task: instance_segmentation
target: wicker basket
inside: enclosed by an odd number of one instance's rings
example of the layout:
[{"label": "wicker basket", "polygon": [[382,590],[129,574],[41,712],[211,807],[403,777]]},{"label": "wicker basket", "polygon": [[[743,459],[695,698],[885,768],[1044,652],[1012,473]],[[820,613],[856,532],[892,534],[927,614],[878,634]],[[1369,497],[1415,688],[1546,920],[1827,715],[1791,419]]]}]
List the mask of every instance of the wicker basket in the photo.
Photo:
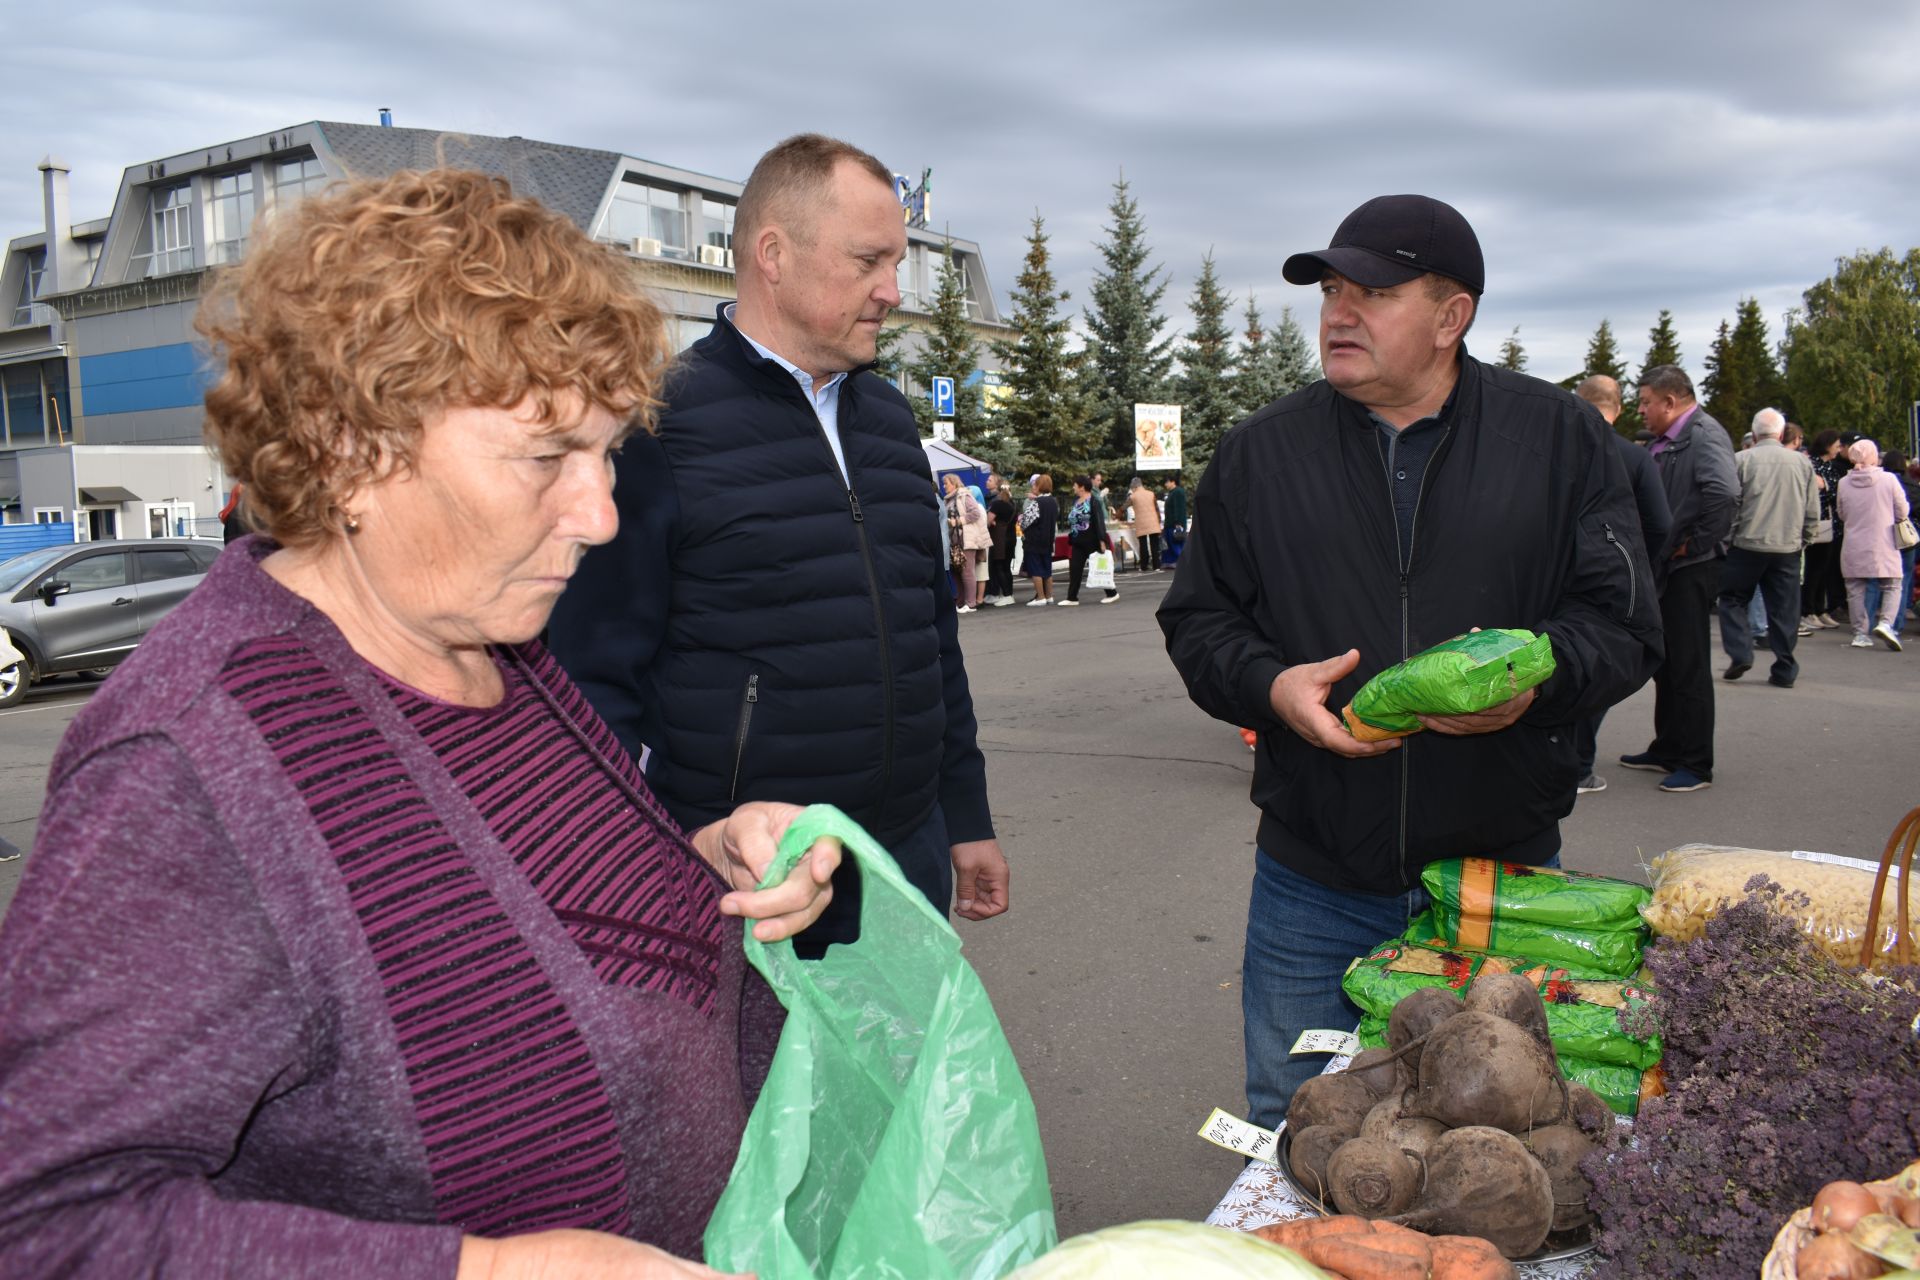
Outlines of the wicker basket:
[{"label": "wicker basket", "polygon": [[[1777,1233],[1772,1247],[1763,1261],[1759,1280],[1796,1280],[1796,1265],[1798,1253],[1817,1236],[1811,1225],[1811,1206],[1799,1208]],[[1893,1188],[1896,1178],[1890,1178],[1863,1184],[1871,1191],[1879,1192]]]}]

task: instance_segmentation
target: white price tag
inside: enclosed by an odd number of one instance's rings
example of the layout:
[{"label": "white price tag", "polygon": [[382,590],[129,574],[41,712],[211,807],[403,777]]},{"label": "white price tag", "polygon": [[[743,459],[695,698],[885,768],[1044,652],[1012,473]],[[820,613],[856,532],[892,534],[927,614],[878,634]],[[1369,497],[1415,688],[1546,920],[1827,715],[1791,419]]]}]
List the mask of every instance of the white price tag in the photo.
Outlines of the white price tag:
[{"label": "white price tag", "polygon": [[[1794,850],[1789,853],[1791,859],[1845,867],[1877,873],[1881,864],[1876,861],[1820,852]],[[1901,868],[1896,865],[1891,868],[1891,878],[1899,878]]]},{"label": "white price tag", "polygon": [[1356,1033],[1319,1029],[1304,1031],[1293,1045],[1290,1054],[1327,1054],[1352,1056],[1360,1051],[1360,1042]]},{"label": "white price tag", "polygon": [[1271,1162],[1277,1150],[1277,1134],[1232,1115],[1216,1107],[1203,1125],[1198,1136],[1220,1147],[1251,1158]]}]

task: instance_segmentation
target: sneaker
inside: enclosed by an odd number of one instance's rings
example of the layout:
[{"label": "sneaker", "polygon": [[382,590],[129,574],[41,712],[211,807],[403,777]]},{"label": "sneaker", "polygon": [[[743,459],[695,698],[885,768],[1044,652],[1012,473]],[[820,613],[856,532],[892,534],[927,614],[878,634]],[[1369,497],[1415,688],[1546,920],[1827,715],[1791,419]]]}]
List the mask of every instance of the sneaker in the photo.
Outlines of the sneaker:
[{"label": "sneaker", "polygon": [[1730,663],[1723,676],[1725,681],[1736,681],[1750,671],[1752,664],[1748,662],[1736,662]]},{"label": "sneaker", "polygon": [[1815,616],[1815,621],[1816,625],[1826,628],[1837,628],[1843,625],[1829,614],[1823,613]]},{"label": "sneaker", "polygon": [[22,851],[4,838],[0,838],[0,863],[7,863],[22,858]]},{"label": "sneaker", "polygon": [[1065,599],[1059,602],[1059,607],[1076,607],[1081,603],[1075,599]]},{"label": "sneaker", "polygon": [[991,603],[993,607],[1008,607],[1017,604],[1016,600],[1010,596],[1002,596],[994,599]]},{"label": "sneaker", "polygon": [[1783,689],[1793,689],[1795,681],[1791,680],[1784,680],[1776,676],[1769,676],[1768,683],[1772,686]]},{"label": "sneaker", "polygon": [[1681,793],[1697,791],[1712,786],[1711,780],[1701,778],[1689,770],[1683,768],[1672,771],[1658,786],[1662,792]]},{"label": "sneaker", "polygon": [[1667,773],[1671,771],[1670,766],[1654,758],[1651,753],[1645,752],[1636,754],[1623,755],[1618,758],[1618,762],[1626,768]]},{"label": "sneaker", "polygon": [[1802,638],[1807,637],[1812,635],[1816,629],[1803,621],[1797,631],[1797,636]]},{"label": "sneaker", "polygon": [[959,614],[970,614],[976,611],[972,606],[963,606],[965,605],[958,607],[957,612]]},{"label": "sneaker", "polygon": [[1608,783],[1595,773],[1591,773],[1577,783],[1576,793],[1581,795],[1601,792],[1607,789]]},{"label": "sneaker", "polygon": [[1036,598],[1027,602],[1026,607],[1043,607],[1053,602],[1048,598]]},{"label": "sneaker", "polygon": [[1850,647],[1857,649],[1869,649],[1873,647],[1873,642],[1866,634],[1855,634],[1850,643]]},{"label": "sneaker", "polygon": [[1903,651],[1901,640],[1886,623],[1879,623],[1872,629],[1872,635],[1878,638],[1891,650],[1897,652]]},{"label": "sneaker", "polygon": [[1116,594],[1107,595],[1103,597],[1100,603],[1105,604],[1111,604],[1116,602],[1120,597]]}]

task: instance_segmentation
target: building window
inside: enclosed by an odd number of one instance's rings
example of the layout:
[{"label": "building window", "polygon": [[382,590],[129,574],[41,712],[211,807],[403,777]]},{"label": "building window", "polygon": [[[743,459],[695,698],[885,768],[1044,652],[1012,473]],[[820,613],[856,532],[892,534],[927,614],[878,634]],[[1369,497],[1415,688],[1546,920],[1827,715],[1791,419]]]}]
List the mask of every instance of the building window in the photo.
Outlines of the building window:
[{"label": "building window", "polygon": [[254,179],[250,169],[215,176],[211,181],[209,200],[212,222],[208,259],[210,264],[235,262],[241,258],[255,212]]},{"label": "building window", "polygon": [[926,265],[926,250],[924,246],[910,243],[897,268],[897,287],[902,299],[900,305],[903,309],[924,310],[924,280]]},{"label": "building window", "polygon": [[195,265],[192,229],[192,201],[190,184],[182,183],[171,187],[151,189],[149,196],[148,213],[132,261],[136,278],[148,278],[192,269]]},{"label": "building window", "polygon": [[46,249],[28,250],[23,256],[25,267],[21,289],[12,309],[10,323],[12,327],[20,327],[36,323],[34,301],[38,295],[43,278],[46,260]]},{"label": "building window", "polygon": [[191,504],[151,504],[146,507],[147,523],[147,536],[153,538],[184,537],[193,536],[194,510]]},{"label": "building window", "polygon": [[732,245],[736,208],[734,204],[702,196],[701,203],[701,245],[730,249]]},{"label": "building window", "polygon": [[38,365],[29,363],[0,367],[0,417],[4,418],[8,442],[15,445],[28,445],[45,443],[48,437],[42,382]]},{"label": "building window", "polygon": [[36,507],[33,511],[33,521],[37,524],[55,524],[64,523],[66,518],[63,508]]},{"label": "building window", "polygon": [[605,237],[623,245],[638,239],[658,239],[663,254],[690,259],[685,192],[651,186],[628,177],[616,191],[607,215]]},{"label": "building window", "polygon": [[308,195],[316,194],[329,183],[320,161],[310,155],[269,162],[269,171],[274,203],[296,201]]}]

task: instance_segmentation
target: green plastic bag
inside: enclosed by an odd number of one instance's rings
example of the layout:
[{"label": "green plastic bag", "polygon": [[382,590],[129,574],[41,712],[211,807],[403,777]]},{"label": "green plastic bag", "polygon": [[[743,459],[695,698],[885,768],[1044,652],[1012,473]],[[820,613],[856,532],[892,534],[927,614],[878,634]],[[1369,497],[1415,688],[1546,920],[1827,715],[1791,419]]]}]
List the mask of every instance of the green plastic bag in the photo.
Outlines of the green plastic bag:
[{"label": "green plastic bag", "polygon": [[951,926],[904,878],[891,856],[838,808],[814,805],[791,823],[762,887],[779,882],[817,838],[839,838],[863,874],[860,939],[811,962],[796,958],[790,941],[762,945],[747,931],[744,951],[789,1011],[765,1085],[749,1119],[732,1175],[704,1234],[706,1263],[725,1272],[756,1272],[761,1280],[991,1280],[1048,1252],[1057,1239],[1044,1156],[1031,1097],[993,1009]]},{"label": "green plastic bag", "polygon": [[[1561,1074],[1571,1082],[1584,1085],[1598,1096],[1617,1114],[1631,1116],[1636,1115],[1640,1100],[1643,1072],[1635,1067],[1588,1061],[1565,1053],[1556,1046],[1555,1052]],[[1368,1015],[1359,1022],[1357,1035],[1362,1048],[1379,1048],[1387,1045],[1388,1018]]]},{"label": "green plastic bag", "polygon": [[1434,936],[1453,944],[1565,966],[1576,977],[1628,977],[1640,966],[1647,930],[1640,913],[1651,900],[1651,890],[1637,883],[1552,868],[1522,866],[1485,858],[1463,858],[1430,863],[1421,872],[1422,883],[1433,899]]},{"label": "green plastic bag", "polygon": [[1346,722],[1356,738],[1373,739],[1410,734],[1422,728],[1417,715],[1463,715],[1484,711],[1544,682],[1556,670],[1549,636],[1516,629],[1488,629],[1455,636],[1376,674],[1361,687],[1345,711]]}]

